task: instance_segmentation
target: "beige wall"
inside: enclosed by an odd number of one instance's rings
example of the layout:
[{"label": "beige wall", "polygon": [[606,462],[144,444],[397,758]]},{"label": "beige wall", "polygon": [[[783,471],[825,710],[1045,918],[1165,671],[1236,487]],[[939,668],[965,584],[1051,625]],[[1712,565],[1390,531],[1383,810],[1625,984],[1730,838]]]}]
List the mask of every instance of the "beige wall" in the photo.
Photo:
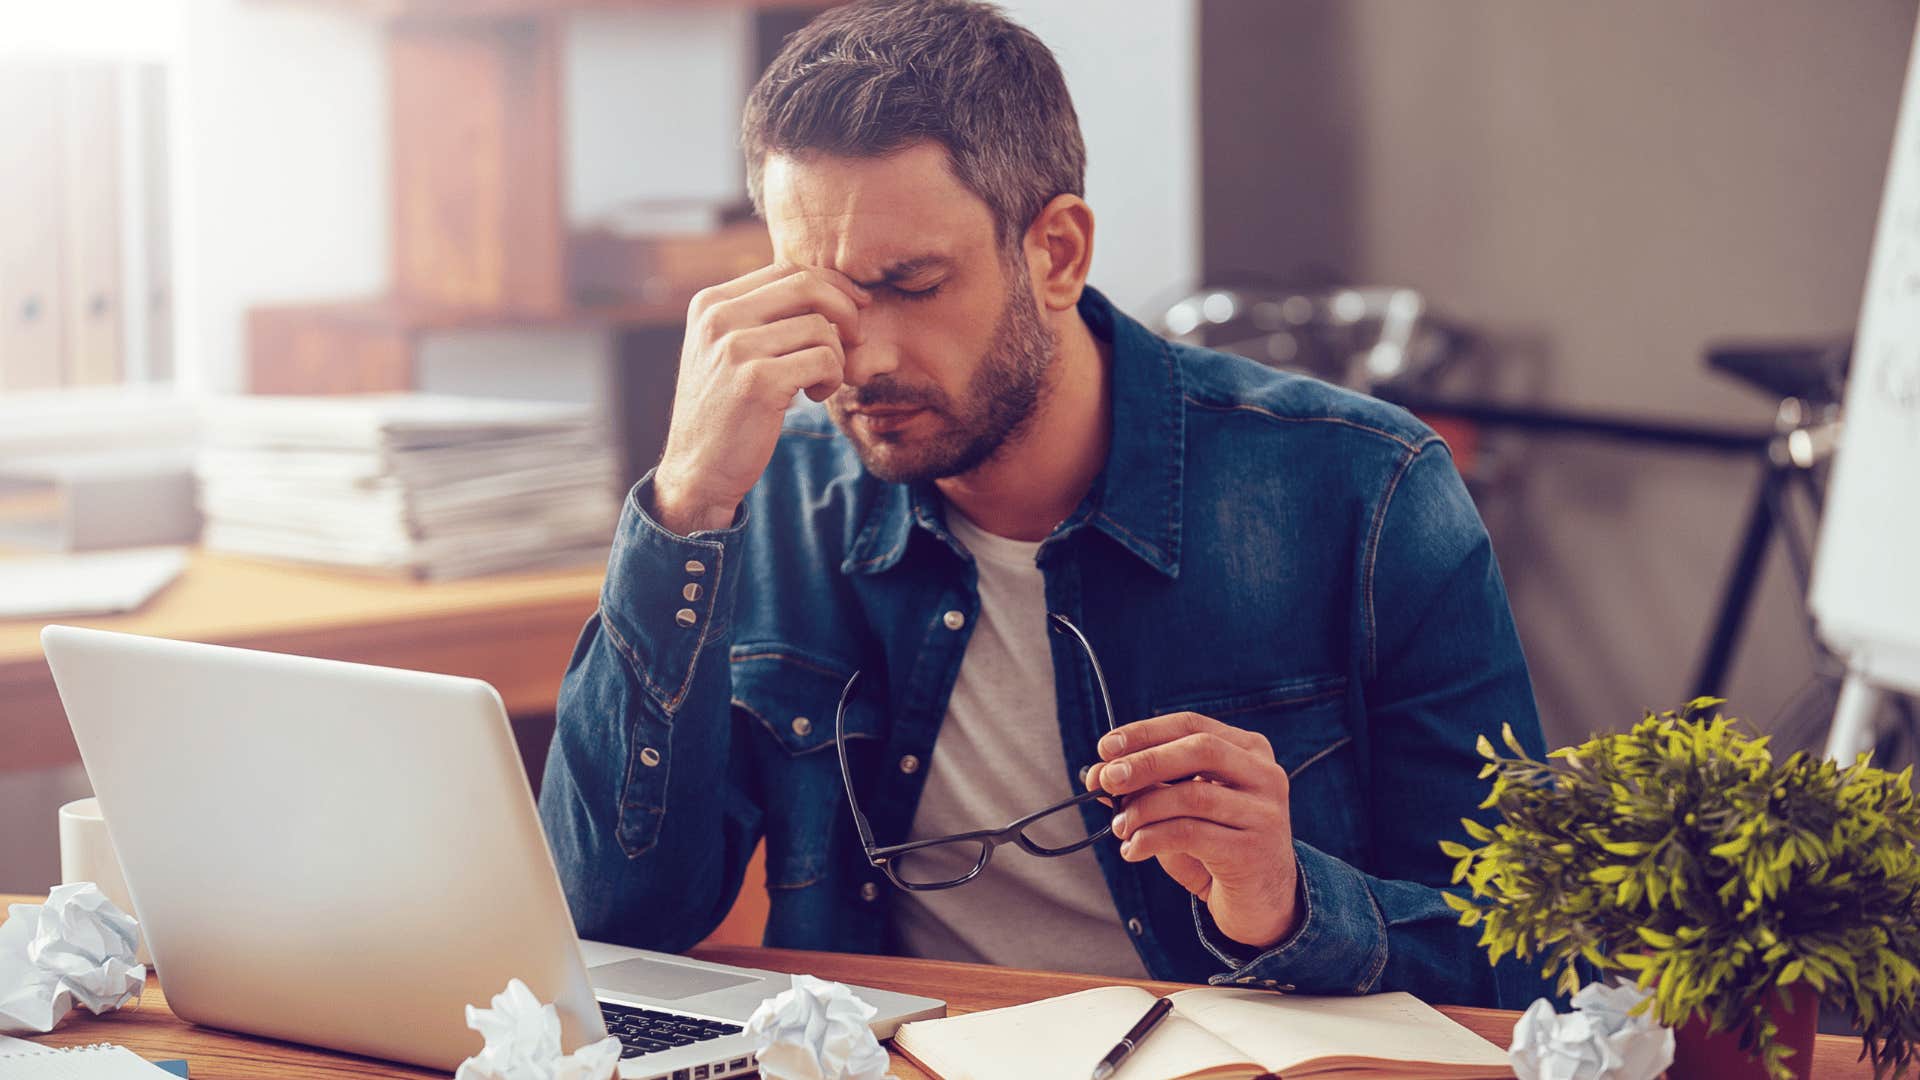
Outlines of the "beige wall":
[{"label": "beige wall", "polygon": [[[1765,424],[1772,409],[1761,397],[1702,369],[1702,346],[1723,337],[1814,336],[1847,331],[1854,320],[1914,17],[1915,0],[1611,0],[1462,0],[1425,4],[1378,0],[1205,0],[1202,9],[1203,265],[1217,277],[1249,272],[1282,277],[1317,263],[1358,279],[1418,286],[1442,307],[1514,345],[1503,389],[1542,402],[1676,419]],[[1686,691],[1756,475],[1748,462],[1535,438],[1505,447],[1526,463],[1521,488],[1483,505],[1507,574],[1551,740],[1561,741],[1633,720],[1641,706],[1675,703]],[[1765,723],[1811,671],[1784,560],[1776,555],[1729,690],[1739,712]]]}]

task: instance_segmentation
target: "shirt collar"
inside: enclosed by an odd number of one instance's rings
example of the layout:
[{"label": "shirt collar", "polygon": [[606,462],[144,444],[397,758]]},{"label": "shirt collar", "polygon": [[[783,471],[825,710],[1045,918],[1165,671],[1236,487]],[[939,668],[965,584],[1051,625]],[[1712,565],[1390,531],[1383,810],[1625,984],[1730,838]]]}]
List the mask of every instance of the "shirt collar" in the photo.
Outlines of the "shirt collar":
[{"label": "shirt collar", "polygon": [[[1120,311],[1096,289],[1086,287],[1077,309],[1092,332],[1112,345],[1112,431],[1107,462],[1080,506],[1054,533],[1058,537],[1088,523],[1154,569],[1172,579],[1179,571],[1183,471],[1185,460],[1185,413],[1180,369],[1166,342]],[[940,496],[930,483],[916,485],[880,484],[844,561],[843,572],[880,573],[898,563],[916,525],[950,545],[954,543],[944,528]]]}]

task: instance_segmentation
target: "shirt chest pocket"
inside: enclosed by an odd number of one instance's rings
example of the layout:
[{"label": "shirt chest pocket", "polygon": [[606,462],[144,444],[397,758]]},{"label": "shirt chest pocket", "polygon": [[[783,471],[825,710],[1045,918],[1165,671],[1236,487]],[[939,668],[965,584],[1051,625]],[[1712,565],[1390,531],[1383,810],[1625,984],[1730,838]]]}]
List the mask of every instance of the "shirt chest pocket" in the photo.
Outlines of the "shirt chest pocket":
[{"label": "shirt chest pocket", "polygon": [[[847,843],[856,843],[835,743],[835,718],[841,694],[853,669],[832,662],[783,650],[737,647],[731,659],[732,705],[744,723],[734,753],[751,755],[764,806],[768,883],[771,889],[798,889],[822,881],[837,852]],[[878,737],[880,718],[877,703],[865,691],[877,691],[863,680],[862,691],[848,707],[845,734],[856,781],[861,763],[871,759],[865,748]]]},{"label": "shirt chest pocket", "polygon": [[1326,853],[1348,861],[1358,861],[1364,848],[1365,812],[1355,750],[1346,720],[1347,682],[1344,676],[1315,676],[1235,694],[1194,696],[1156,705],[1155,714],[1190,711],[1264,736],[1272,747],[1275,759],[1289,774],[1290,814],[1295,837]]}]

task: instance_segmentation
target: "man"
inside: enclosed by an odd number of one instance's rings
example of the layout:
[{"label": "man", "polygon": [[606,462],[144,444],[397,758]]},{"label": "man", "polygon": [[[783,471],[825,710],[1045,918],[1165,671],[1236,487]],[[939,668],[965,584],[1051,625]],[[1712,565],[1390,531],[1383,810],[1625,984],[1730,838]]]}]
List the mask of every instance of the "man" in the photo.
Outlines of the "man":
[{"label": "man", "polygon": [[[770,943],[1344,994],[1403,988],[1435,1001],[1519,1005],[1541,988],[1526,968],[1491,968],[1441,898],[1451,865],[1439,850],[1483,795],[1474,742],[1509,722],[1532,753],[1542,746],[1526,671],[1488,540],[1441,440],[1401,410],[1306,379],[1156,338],[1086,286],[1095,218],[1081,195],[1085,151],[1059,68],[1043,44],[990,6],[954,1],[849,6],[823,15],[789,41],[750,96],[743,125],[750,184],[779,261],[694,298],[666,451],[625,505],[601,602],[571,658],[541,798],[542,815],[582,935],[672,951],[693,945],[728,912],[756,842],[766,840]],[[1009,843],[869,858],[843,786],[840,750],[875,846],[995,829],[1096,786],[1117,798],[1052,813]]]}]

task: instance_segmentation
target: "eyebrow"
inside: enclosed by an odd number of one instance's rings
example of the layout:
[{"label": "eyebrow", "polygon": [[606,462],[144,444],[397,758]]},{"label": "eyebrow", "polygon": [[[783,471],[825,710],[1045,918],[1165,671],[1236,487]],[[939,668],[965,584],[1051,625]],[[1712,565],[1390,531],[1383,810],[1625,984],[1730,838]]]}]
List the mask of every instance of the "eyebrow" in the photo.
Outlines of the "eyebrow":
[{"label": "eyebrow", "polygon": [[865,288],[890,285],[913,278],[930,269],[946,268],[952,261],[944,255],[930,254],[906,259],[891,265],[883,270],[878,278],[871,280],[856,280],[855,284]]}]

